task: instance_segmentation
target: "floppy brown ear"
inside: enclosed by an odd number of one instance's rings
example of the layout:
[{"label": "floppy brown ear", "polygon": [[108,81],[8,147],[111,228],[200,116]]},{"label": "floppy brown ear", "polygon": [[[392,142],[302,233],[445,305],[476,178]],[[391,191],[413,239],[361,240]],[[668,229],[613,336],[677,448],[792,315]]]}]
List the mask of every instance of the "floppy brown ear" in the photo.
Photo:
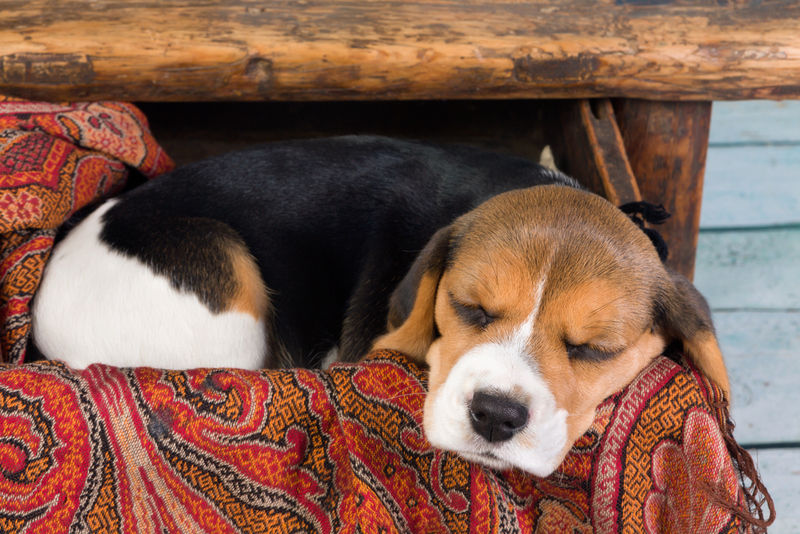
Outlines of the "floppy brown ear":
[{"label": "floppy brown ear", "polygon": [[719,347],[707,302],[691,282],[678,273],[668,272],[672,287],[667,288],[659,300],[657,315],[662,316],[656,320],[669,341],[680,340],[683,345],[684,352],[707,377],[722,389],[727,399],[730,400],[730,384],[722,353]]},{"label": "floppy brown ear", "polygon": [[385,349],[396,350],[417,361],[424,362],[428,351],[436,336],[436,331],[434,318],[435,298],[440,278],[444,270],[453,232],[453,226],[448,226],[437,231],[419,255],[406,275],[398,285],[390,298],[388,318],[388,327],[389,333],[377,339],[372,350]]}]

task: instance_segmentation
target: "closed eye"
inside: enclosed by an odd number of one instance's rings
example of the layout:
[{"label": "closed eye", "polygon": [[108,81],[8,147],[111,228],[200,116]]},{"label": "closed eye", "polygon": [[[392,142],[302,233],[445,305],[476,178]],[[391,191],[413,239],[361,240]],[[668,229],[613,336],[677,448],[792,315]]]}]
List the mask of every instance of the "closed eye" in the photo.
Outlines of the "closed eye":
[{"label": "closed eye", "polygon": [[565,342],[566,351],[570,360],[577,361],[600,363],[614,358],[622,352],[622,350],[615,350],[611,351],[588,344],[580,344],[576,345]]},{"label": "closed eye", "polygon": [[485,310],[482,306],[463,303],[458,301],[452,294],[449,297],[450,303],[456,313],[463,322],[469,326],[477,327],[483,330],[487,328],[496,318],[496,317]]}]

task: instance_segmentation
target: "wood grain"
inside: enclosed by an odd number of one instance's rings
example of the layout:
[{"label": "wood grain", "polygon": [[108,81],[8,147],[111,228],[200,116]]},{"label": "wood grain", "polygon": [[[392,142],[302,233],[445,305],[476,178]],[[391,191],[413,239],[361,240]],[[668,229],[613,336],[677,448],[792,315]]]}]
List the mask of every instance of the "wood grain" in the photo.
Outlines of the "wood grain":
[{"label": "wood grain", "polygon": [[562,170],[577,180],[588,189],[604,197],[617,206],[630,202],[641,200],[639,188],[626,154],[622,136],[616,122],[613,108],[609,99],[580,99],[552,105],[548,107],[549,115],[549,124],[558,125],[551,130],[551,144],[557,165]]},{"label": "wood grain", "polygon": [[670,251],[667,265],[691,280],[693,275],[703,187],[704,168],[707,150],[711,111],[711,102],[658,102],[630,99],[616,100],[616,117],[625,145],[626,152],[641,192],[642,200],[662,205],[673,215],[667,222],[657,228],[667,242]]},{"label": "wood grain", "polygon": [[[776,450],[762,450],[750,451],[757,463],[764,483],[775,501],[776,513],[776,520],[769,528],[769,534],[800,534],[800,508],[797,504],[800,500],[800,449],[780,449]],[[780,423],[787,424],[787,420]]]},{"label": "wood grain", "polygon": [[702,269],[698,268],[695,279],[696,284],[708,299],[713,310],[787,310],[800,315],[800,227],[788,227],[730,231],[704,231],[700,233],[698,248],[698,266],[702,264]]},{"label": "wood grain", "polygon": [[800,225],[800,143],[796,145],[741,146],[709,147],[706,163],[704,186],[704,205],[701,218],[701,228],[728,228],[779,225]]},{"label": "wood grain", "polygon": [[800,101],[757,101],[719,102],[714,105],[709,141],[709,147],[722,146],[787,145],[800,145]]},{"label": "wood grain", "polygon": [[702,224],[727,228],[723,231],[700,230],[694,282],[711,304],[717,332],[730,374],[733,397],[731,415],[736,424],[735,437],[743,444],[782,444],[782,449],[757,449],[751,452],[758,465],[763,480],[775,500],[777,519],[768,531],[775,534],[800,533],[800,449],[796,448],[800,439],[800,318],[800,227],[752,228],[762,225],[798,222],[800,162],[796,154],[800,120],[800,102],[725,102],[714,104],[705,177]]},{"label": "wood grain", "polygon": [[788,313],[776,311],[755,311],[721,312],[714,312],[715,324],[731,380],[732,396],[732,415],[736,424],[735,436],[740,443],[800,443],[800,390],[797,386],[800,375],[800,361],[797,350],[800,345],[800,313]]},{"label": "wood grain", "polygon": [[660,1],[588,0],[480,2],[476,0],[348,1],[318,0],[167,0],[163,1],[3,0],[0,17],[0,91],[28,98],[82,100],[118,99],[155,101],[494,98],[570,98],[618,96],[664,100],[800,98],[800,5],[790,0],[747,2],[728,0]]}]

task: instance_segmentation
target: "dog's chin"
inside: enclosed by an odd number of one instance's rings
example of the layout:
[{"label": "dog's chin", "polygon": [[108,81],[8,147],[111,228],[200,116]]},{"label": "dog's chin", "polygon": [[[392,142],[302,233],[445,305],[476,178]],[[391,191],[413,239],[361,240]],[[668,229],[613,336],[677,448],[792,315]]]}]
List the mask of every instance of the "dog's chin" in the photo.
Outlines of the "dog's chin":
[{"label": "dog's chin", "polygon": [[490,447],[483,450],[458,450],[448,449],[467,461],[479,464],[494,470],[501,471],[511,470],[516,468],[533,475],[542,478],[549,476],[559,467],[570,447],[565,448],[565,452],[547,457],[541,457],[537,454],[526,454],[519,451],[506,451],[501,449],[493,451]]},{"label": "dog's chin", "polygon": [[471,462],[481,464],[492,469],[501,471],[513,469],[515,466],[504,460],[498,457],[492,452],[488,451],[480,453],[466,452],[462,451],[456,453],[464,459]]}]

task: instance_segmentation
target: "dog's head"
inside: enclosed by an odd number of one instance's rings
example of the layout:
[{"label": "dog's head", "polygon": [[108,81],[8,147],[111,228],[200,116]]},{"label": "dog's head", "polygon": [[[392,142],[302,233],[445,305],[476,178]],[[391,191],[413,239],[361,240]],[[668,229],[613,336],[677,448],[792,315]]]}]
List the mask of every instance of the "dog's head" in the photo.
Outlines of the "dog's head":
[{"label": "dog's head", "polygon": [[498,195],[436,233],[391,297],[388,334],[378,339],[374,348],[395,349],[430,365],[429,390],[425,403],[423,426],[431,444],[495,468],[517,467],[543,477],[556,469],[573,444],[590,426],[601,401],[630,383],[669,343],[680,342],[699,367],[727,393],[727,376],[706,303],[690,282],[664,268],[650,240],[628,217],[601,197],[568,186],[540,186]]}]

